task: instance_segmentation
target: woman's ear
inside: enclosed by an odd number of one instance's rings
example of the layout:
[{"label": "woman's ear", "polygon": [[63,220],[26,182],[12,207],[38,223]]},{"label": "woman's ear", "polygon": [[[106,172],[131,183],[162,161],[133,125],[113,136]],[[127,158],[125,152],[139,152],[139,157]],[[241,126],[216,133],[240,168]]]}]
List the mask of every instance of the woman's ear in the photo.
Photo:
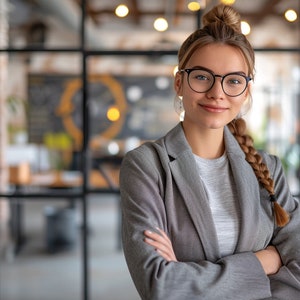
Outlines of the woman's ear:
[{"label": "woman's ear", "polygon": [[174,84],[174,88],[178,96],[182,96],[182,77],[183,79],[182,73],[178,72],[177,72],[175,76]]},{"label": "woman's ear", "polygon": [[248,84],[245,95],[247,99],[251,94],[252,88],[252,84],[253,84],[251,80]]}]

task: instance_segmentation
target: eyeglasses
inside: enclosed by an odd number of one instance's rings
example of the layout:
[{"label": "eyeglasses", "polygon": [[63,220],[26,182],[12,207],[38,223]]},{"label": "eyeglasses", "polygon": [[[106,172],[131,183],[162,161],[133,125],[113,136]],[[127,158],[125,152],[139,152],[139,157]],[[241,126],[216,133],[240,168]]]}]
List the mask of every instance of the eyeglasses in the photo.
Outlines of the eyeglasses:
[{"label": "eyeglasses", "polygon": [[205,69],[197,68],[193,69],[183,69],[179,72],[185,72],[189,75],[187,79],[189,85],[192,90],[198,93],[204,93],[209,91],[213,86],[217,77],[221,77],[221,85],[223,90],[225,94],[231,97],[236,97],[240,95],[245,91],[247,87],[249,82],[252,78],[239,73],[230,73],[223,76],[215,74],[212,72]]}]

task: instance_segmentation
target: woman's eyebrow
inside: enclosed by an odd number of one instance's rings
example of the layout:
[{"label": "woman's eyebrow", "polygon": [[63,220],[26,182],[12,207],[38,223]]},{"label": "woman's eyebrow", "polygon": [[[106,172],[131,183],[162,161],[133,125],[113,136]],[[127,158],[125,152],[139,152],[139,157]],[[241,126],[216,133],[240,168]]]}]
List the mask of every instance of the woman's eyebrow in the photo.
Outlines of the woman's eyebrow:
[{"label": "woman's eyebrow", "polygon": [[[217,73],[212,70],[203,66],[195,65],[197,66],[194,66],[187,69],[199,69],[204,70],[210,72],[214,74],[215,74]],[[224,76],[228,74],[238,74],[246,76],[246,73],[243,71],[232,71],[230,72],[229,72],[223,75]],[[219,73],[218,75],[220,75]]]},{"label": "woman's eyebrow", "polygon": [[213,71],[205,67],[201,66],[194,66],[188,69],[200,69],[205,70],[210,72],[214,72]]}]

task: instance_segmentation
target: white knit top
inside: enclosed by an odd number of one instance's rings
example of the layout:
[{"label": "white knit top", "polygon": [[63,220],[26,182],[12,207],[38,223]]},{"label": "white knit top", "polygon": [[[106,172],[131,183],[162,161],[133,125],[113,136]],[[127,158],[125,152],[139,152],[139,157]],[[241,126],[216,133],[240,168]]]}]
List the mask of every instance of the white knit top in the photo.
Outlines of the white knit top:
[{"label": "white knit top", "polygon": [[218,240],[220,251],[222,257],[233,254],[236,247],[239,234],[240,214],[237,198],[236,188],[233,179],[232,173],[227,156],[225,151],[224,155],[216,159],[204,159],[198,156],[194,155],[196,160],[200,177],[205,187],[214,222]]}]

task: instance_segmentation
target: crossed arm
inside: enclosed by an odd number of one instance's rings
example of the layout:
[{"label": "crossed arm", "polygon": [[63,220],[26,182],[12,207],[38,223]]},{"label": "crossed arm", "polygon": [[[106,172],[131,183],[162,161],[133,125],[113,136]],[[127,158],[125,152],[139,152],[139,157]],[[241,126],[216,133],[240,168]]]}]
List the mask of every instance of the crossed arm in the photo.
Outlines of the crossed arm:
[{"label": "crossed arm", "polygon": [[[165,232],[161,229],[157,228],[158,233],[152,231],[146,230],[144,232],[145,239],[144,240],[147,244],[154,247],[155,251],[161,255],[165,260],[169,261],[177,261],[176,255],[175,255],[171,241]],[[282,266],[282,262],[280,256],[278,252],[274,246],[269,246],[264,249],[254,253],[261,264],[264,271],[266,275],[271,275],[277,273],[281,266]]]}]

